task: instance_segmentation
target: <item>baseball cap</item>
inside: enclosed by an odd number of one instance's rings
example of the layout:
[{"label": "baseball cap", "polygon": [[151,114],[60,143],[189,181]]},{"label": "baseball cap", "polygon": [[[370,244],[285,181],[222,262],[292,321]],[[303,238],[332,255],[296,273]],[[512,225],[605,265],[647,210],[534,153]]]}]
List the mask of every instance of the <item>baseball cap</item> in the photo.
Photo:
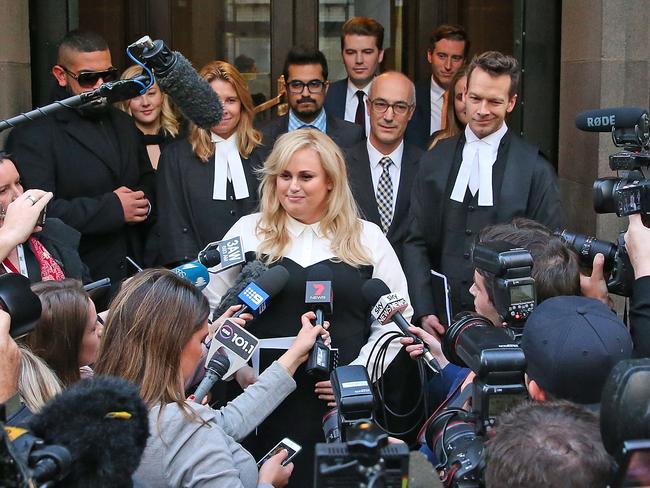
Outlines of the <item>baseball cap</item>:
[{"label": "baseball cap", "polygon": [[530,379],[535,380],[540,387],[558,399],[563,399],[582,404],[592,404],[599,403],[603,387],[610,372],[618,361],[632,357],[632,339],[623,322],[603,303],[591,298],[575,296],[557,296],[544,301],[531,313],[525,326],[521,343],[527,362],[527,373]]}]

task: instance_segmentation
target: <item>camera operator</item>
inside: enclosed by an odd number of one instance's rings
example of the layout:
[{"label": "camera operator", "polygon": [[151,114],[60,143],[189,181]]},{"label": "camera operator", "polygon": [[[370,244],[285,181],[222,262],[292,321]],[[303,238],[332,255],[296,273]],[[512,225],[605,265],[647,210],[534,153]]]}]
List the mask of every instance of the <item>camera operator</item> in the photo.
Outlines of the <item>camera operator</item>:
[{"label": "camera operator", "polygon": [[21,407],[17,391],[20,368],[21,354],[18,346],[14,340],[10,335],[10,324],[11,320],[9,314],[4,311],[0,310],[0,403],[5,404],[6,410],[8,417]]},{"label": "camera operator", "polygon": [[630,300],[630,325],[632,336],[634,340],[634,356],[639,357],[650,357],[650,247],[648,243],[650,239],[650,229],[645,227],[639,214],[629,215],[629,226],[625,236],[626,247],[634,272],[635,279],[632,296]]},{"label": "camera operator", "polygon": [[522,404],[500,417],[495,436],[487,442],[487,464],[485,472],[485,487],[490,488],[544,488],[548,487],[595,488],[606,486],[611,461],[602,443],[598,419],[595,414],[577,405],[564,401],[542,403],[532,402]]}]

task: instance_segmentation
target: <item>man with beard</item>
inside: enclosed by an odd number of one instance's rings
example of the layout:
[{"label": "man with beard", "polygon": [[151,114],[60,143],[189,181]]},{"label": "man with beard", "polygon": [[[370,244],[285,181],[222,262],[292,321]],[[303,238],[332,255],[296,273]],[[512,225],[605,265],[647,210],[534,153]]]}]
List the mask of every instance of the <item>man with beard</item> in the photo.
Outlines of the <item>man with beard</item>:
[{"label": "man with beard", "polygon": [[364,139],[365,135],[362,126],[328,115],[323,107],[328,87],[328,68],[326,58],[321,51],[299,47],[295,47],[290,50],[285,61],[283,74],[285,78],[287,97],[290,109],[288,114],[275,119],[261,129],[265,137],[264,144],[271,148],[277,137],[285,133],[302,128],[315,128],[327,134],[341,147],[348,147]]},{"label": "man with beard", "polygon": [[[113,292],[129,271],[126,261],[128,255],[140,261],[146,222],[151,209],[149,188],[153,182],[153,171],[145,150],[139,143],[138,132],[131,118],[123,112],[106,105],[60,111],[53,115],[19,127],[11,133],[8,143],[26,188],[35,188],[53,192],[55,198],[49,203],[48,216],[59,218],[82,233],[79,251],[83,261],[87,264],[94,280],[110,277]],[[56,81],[55,98],[62,99],[98,88],[103,83],[117,79],[117,69],[112,66],[111,55],[106,41],[94,32],[70,31],[59,44],[57,63],[51,70]]]}]

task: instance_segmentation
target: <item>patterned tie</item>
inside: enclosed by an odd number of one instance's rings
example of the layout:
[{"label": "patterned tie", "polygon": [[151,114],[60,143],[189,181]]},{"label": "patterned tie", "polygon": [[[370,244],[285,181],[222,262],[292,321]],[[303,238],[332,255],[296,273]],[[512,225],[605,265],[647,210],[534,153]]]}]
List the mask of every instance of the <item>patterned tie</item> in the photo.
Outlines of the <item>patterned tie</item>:
[{"label": "patterned tie", "polygon": [[362,90],[358,90],[356,93],[358,100],[358,105],[356,110],[355,119],[355,123],[361,126],[364,130],[365,135],[365,114],[366,110],[365,101],[365,94]]},{"label": "patterned tie", "polygon": [[380,161],[383,170],[378,183],[376,199],[380,216],[380,220],[382,231],[386,234],[391,224],[392,220],[393,186],[389,172],[389,168],[393,161],[388,157],[383,157]]}]

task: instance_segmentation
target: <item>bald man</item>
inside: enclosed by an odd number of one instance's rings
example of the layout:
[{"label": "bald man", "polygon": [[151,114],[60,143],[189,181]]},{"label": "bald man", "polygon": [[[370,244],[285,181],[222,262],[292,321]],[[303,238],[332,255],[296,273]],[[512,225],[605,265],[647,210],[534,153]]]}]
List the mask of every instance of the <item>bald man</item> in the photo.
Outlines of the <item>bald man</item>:
[{"label": "bald man", "polygon": [[[48,217],[56,217],[81,232],[79,254],[89,268],[93,279],[110,278],[115,292],[121,280],[131,271],[126,261],[127,256],[142,262],[143,256],[143,239],[147,230],[147,221],[151,207],[149,190],[153,185],[153,169],[132,118],[108,104],[73,110],[62,110],[53,115],[15,129],[10,136],[8,144],[22,177],[25,188],[37,188],[54,193],[54,199],[48,204]],[[90,32],[72,31],[65,36],[59,45],[57,63],[51,70],[56,83],[54,97],[61,99],[95,89],[103,83],[116,79],[119,73],[112,65],[111,54],[106,42],[100,35]]]},{"label": "bald man", "polygon": [[367,140],[357,144],[345,151],[351,188],[364,219],[371,221],[380,226],[392,245],[400,261],[402,260],[402,245],[407,233],[407,223],[411,189],[418,166],[418,161],[423,151],[417,147],[404,143],[404,135],[407,125],[413,114],[415,103],[415,91],[413,83],[402,73],[391,71],[375,77],[370,90],[367,107],[370,124],[370,132]]}]

